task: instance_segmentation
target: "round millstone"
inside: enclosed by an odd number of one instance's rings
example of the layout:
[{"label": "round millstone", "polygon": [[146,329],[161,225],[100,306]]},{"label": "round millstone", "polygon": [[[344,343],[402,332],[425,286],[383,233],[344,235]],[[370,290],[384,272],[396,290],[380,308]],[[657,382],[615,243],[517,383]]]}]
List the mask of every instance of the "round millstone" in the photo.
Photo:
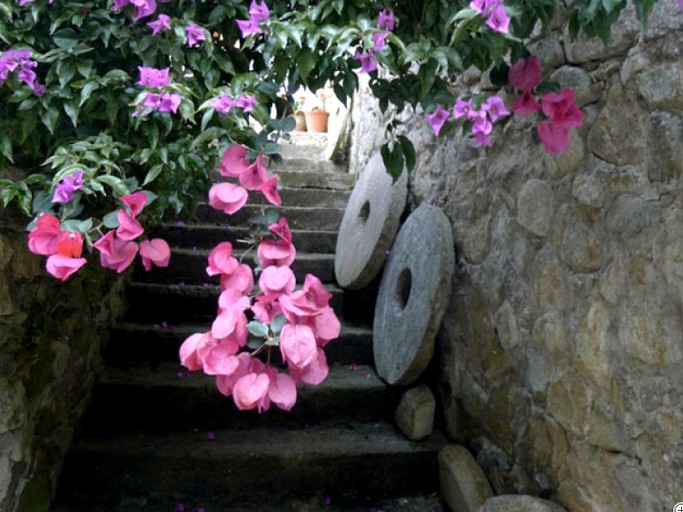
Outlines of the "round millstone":
[{"label": "round millstone", "polygon": [[337,282],[343,288],[358,290],[366,286],[377,276],[385,262],[387,253],[398,231],[401,215],[405,207],[407,196],[407,173],[403,172],[398,180],[392,184],[392,179],[386,170],[379,152],[370,159],[365,169],[361,174],[353,190],[343,217],[337,239],[335,261],[335,274]]},{"label": "round millstone", "polygon": [[407,385],[413,383],[426,368],[434,353],[434,340],[450,297],[455,263],[454,247],[450,222],[442,210],[432,205],[422,204],[408,218],[398,233],[382,277],[376,304],[373,329],[373,353],[378,374],[390,385]]}]

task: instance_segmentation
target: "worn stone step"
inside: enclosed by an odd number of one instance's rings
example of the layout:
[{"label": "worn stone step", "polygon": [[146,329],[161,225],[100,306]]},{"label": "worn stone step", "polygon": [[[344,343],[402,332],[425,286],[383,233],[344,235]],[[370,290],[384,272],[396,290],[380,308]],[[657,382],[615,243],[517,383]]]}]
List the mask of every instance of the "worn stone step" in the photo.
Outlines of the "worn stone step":
[{"label": "worn stone step", "polygon": [[[197,249],[172,249],[170,262],[168,268],[160,268],[154,267],[151,271],[147,272],[138,264],[134,271],[134,280],[142,282],[154,282],[178,284],[182,281],[186,284],[209,283],[217,284],[219,280],[217,276],[210,277],[206,275],[207,259],[211,250]],[[315,275],[324,283],[334,283],[334,254],[297,253],[296,259],[291,266],[298,282],[303,282],[306,274],[310,273]],[[243,261],[253,267],[257,266],[252,251],[250,255],[246,256]],[[233,253],[238,259],[243,255],[243,251],[234,251]]]},{"label": "worn stone step", "polygon": [[303,429],[252,428],[244,430],[215,430],[213,440],[208,440],[206,431],[200,430],[169,434],[146,435],[135,432],[112,432],[80,438],[73,444],[62,473],[57,502],[65,506],[70,505],[117,508],[124,496],[127,500],[150,498],[166,501],[172,511],[177,502],[202,503],[209,510],[224,510],[228,507],[250,503],[256,493],[263,493],[272,506],[296,498],[323,495],[336,503],[359,503],[368,499],[436,491],[439,485],[437,455],[444,442],[438,435],[419,443],[407,441],[389,424],[383,422],[363,423],[350,422],[346,425],[327,427],[310,426]]},{"label": "worn stone step", "polygon": [[370,366],[332,364],[327,378],[318,387],[304,384],[298,389],[298,400],[290,412],[283,411],[274,406],[268,411],[260,414],[256,411],[239,411],[231,398],[221,394],[215,386],[215,377],[205,375],[201,372],[188,372],[178,364],[162,363],[155,372],[142,363],[119,366],[110,366],[93,390],[93,402],[81,423],[81,428],[88,432],[100,432],[123,429],[144,433],[177,432],[189,429],[200,429],[206,432],[224,428],[289,428],[338,424],[354,421],[364,422],[390,419],[400,397],[397,390],[388,388]]},{"label": "worn stone step", "polygon": [[[176,223],[172,224],[165,224],[149,229],[149,238],[160,237],[166,240],[171,247],[182,247],[189,248],[194,247],[210,249],[219,243],[225,241],[231,242],[236,249],[245,243],[241,242],[249,237],[249,229],[244,227],[228,227],[211,224],[203,224]],[[298,252],[334,253],[336,247],[337,231],[331,230],[296,230],[292,231],[292,240]]]},{"label": "worn stone step", "polygon": [[[202,321],[212,321],[216,314],[220,287],[216,284],[169,284],[134,282],[126,287],[126,296],[129,303],[128,320],[136,322],[160,323],[165,322],[176,324],[187,320]],[[340,319],[371,325],[377,290],[373,288],[357,291],[342,290],[331,283],[324,286],[333,295],[329,303]]]},{"label": "worn stone step", "polygon": [[[144,362],[153,368],[164,362],[177,362],[179,347],[186,338],[195,333],[207,332],[211,325],[210,321],[203,323],[174,323],[172,319],[155,324],[126,322],[110,328],[110,341],[103,350],[103,356],[107,364],[121,364],[125,362]],[[340,336],[325,347],[326,355],[329,363],[367,365],[372,364],[372,331],[367,327],[343,323]]]},{"label": "worn stone step", "polygon": [[[355,182],[355,178],[353,174],[346,172],[346,167],[337,165],[330,161],[322,161],[303,159],[289,159],[280,166],[275,165],[268,168],[275,174],[279,174],[279,185],[284,188],[314,189],[351,191]],[[211,173],[211,179],[216,182],[227,181],[217,170]]]},{"label": "worn stone step", "polygon": [[[290,206],[285,206],[277,209],[281,216],[286,217],[290,229],[307,230],[317,230],[338,231],[344,212],[343,208],[320,207],[314,208]],[[235,226],[248,227],[252,218],[261,215],[267,210],[276,208],[270,206],[262,207],[258,205],[247,205],[232,215],[228,215],[211,207],[208,203],[203,203],[198,206],[196,217],[203,223],[220,225],[224,227]]]},{"label": "worn stone step", "polygon": [[348,203],[352,187],[348,189],[330,189],[300,188],[282,187],[279,191],[283,206],[300,206],[317,207],[340,208],[345,209]]}]

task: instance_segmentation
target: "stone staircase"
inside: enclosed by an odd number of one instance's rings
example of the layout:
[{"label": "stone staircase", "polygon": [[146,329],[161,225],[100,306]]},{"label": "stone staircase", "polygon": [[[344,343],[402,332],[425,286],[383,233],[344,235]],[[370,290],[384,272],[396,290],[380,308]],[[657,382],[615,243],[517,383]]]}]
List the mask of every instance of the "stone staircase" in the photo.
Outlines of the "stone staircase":
[{"label": "stone staircase", "polygon": [[158,233],[174,248],[170,268],[136,272],[127,290],[130,309],[126,320],[111,331],[111,339],[103,354],[107,370],[94,389],[92,403],[85,415],[63,468],[53,512],[204,511],[209,512],[264,511],[421,511],[443,510],[435,494],[438,488],[437,454],[443,443],[438,437],[419,443],[408,442],[393,426],[390,419],[400,396],[377,377],[372,366],[372,338],[373,292],[345,292],[334,284],[334,253],[336,234],[353,183],[350,175],[319,159],[320,146],[291,146],[286,149],[281,175],[282,214],[288,218],[298,254],[293,269],[300,282],[306,273],[316,274],[333,294],[331,304],[342,321],[341,337],[325,347],[331,374],[321,385],[301,387],[297,403],[290,413],[274,408],[263,414],[238,411],[232,402],[217,391],[212,377],[188,373],[178,364],[178,347],[190,333],[207,331],[217,306],[219,286],[204,273],[208,251],[220,241],[238,241],[246,231],[249,217],[258,210],[250,205],[231,218],[202,206],[195,221],[163,226]]}]

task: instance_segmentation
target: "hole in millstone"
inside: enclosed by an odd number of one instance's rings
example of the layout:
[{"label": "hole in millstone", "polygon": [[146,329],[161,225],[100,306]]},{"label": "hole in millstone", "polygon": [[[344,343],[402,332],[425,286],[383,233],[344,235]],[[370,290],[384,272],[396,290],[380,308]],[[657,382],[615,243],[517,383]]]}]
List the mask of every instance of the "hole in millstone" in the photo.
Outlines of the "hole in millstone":
[{"label": "hole in millstone", "polygon": [[396,293],[397,291],[397,299],[399,304],[402,309],[406,307],[410,297],[412,282],[412,276],[410,268],[404,268],[401,272],[398,279]]},{"label": "hole in millstone", "polygon": [[370,202],[366,201],[361,208],[360,212],[359,213],[359,218],[362,223],[366,223],[369,217],[370,213]]}]

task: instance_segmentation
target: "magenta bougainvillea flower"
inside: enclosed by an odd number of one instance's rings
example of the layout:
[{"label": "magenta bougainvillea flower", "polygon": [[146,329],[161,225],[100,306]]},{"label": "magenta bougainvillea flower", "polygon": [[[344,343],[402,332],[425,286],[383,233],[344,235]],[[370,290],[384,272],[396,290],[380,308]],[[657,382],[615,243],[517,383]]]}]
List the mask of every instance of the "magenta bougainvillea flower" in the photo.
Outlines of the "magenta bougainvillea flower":
[{"label": "magenta bougainvillea flower", "polygon": [[65,204],[71,202],[76,191],[83,189],[84,185],[83,180],[83,171],[78,171],[75,173],[65,177],[56,185],[54,194],[52,200],[53,203],[58,203]]},{"label": "magenta bougainvillea flower", "polygon": [[248,151],[246,147],[238,145],[234,145],[225,151],[221,159],[220,170],[221,175],[228,177],[238,177],[249,167],[250,163],[246,156]]},{"label": "magenta bougainvillea flower", "polygon": [[132,241],[127,241],[120,238],[115,235],[114,231],[109,231],[92,246],[100,252],[100,263],[102,267],[114,270],[118,273],[122,272],[130,266],[138,252],[138,244]]},{"label": "magenta bougainvillea flower", "polygon": [[171,255],[168,243],[164,240],[159,238],[141,241],[139,245],[139,253],[141,257],[144,268],[148,271],[150,271],[153,265],[162,268],[168,267]]},{"label": "magenta bougainvillea flower", "polygon": [[155,88],[160,88],[169,85],[169,68],[165,68],[159,69],[150,67],[138,66],[140,77],[136,85],[147,86]]},{"label": "magenta bougainvillea flower", "polygon": [[374,52],[370,51],[362,52],[358,49],[354,57],[359,60],[361,64],[361,72],[365,73],[369,73],[378,69],[378,65],[377,59]]},{"label": "magenta bougainvillea flower", "polygon": [[248,35],[262,33],[262,29],[260,27],[260,23],[269,19],[270,12],[264,0],[259,3],[254,0],[252,0],[249,10],[249,20],[235,20],[242,34],[245,39]]},{"label": "magenta bougainvillea flower", "polygon": [[512,86],[524,92],[532,91],[541,81],[541,64],[539,58],[533,55],[527,58],[518,60],[508,71],[508,80]]},{"label": "magenta bougainvillea flower", "polygon": [[540,110],[541,107],[534,97],[531,91],[524,91],[521,95],[516,97],[513,101],[511,108],[512,112],[516,115],[527,115]]},{"label": "magenta bougainvillea flower", "polygon": [[209,203],[213,208],[228,214],[232,215],[244,206],[248,198],[248,192],[243,187],[230,183],[219,183],[212,186],[209,192]]},{"label": "magenta bougainvillea flower", "polygon": [[450,116],[450,114],[442,105],[437,104],[434,113],[424,115],[431,125],[434,132],[435,136],[438,136],[443,126]]},{"label": "magenta bougainvillea flower", "polygon": [[198,45],[200,41],[205,41],[206,37],[204,29],[200,27],[193,23],[187,25],[185,30],[187,38],[188,46],[192,47]]},{"label": "magenta bougainvillea flower", "polygon": [[493,30],[500,33],[508,33],[510,20],[503,6],[503,0],[474,0],[470,2],[469,7],[479,13],[481,16],[486,18],[486,25],[490,27]]},{"label": "magenta bougainvillea flower", "polygon": [[389,31],[393,31],[395,27],[395,21],[394,12],[390,9],[386,8],[381,11],[377,21],[378,28]]},{"label": "magenta bougainvillea flower", "polygon": [[163,31],[172,29],[171,20],[169,16],[164,14],[160,14],[156,20],[152,22],[146,24],[153,30],[151,35],[157,35]]}]

